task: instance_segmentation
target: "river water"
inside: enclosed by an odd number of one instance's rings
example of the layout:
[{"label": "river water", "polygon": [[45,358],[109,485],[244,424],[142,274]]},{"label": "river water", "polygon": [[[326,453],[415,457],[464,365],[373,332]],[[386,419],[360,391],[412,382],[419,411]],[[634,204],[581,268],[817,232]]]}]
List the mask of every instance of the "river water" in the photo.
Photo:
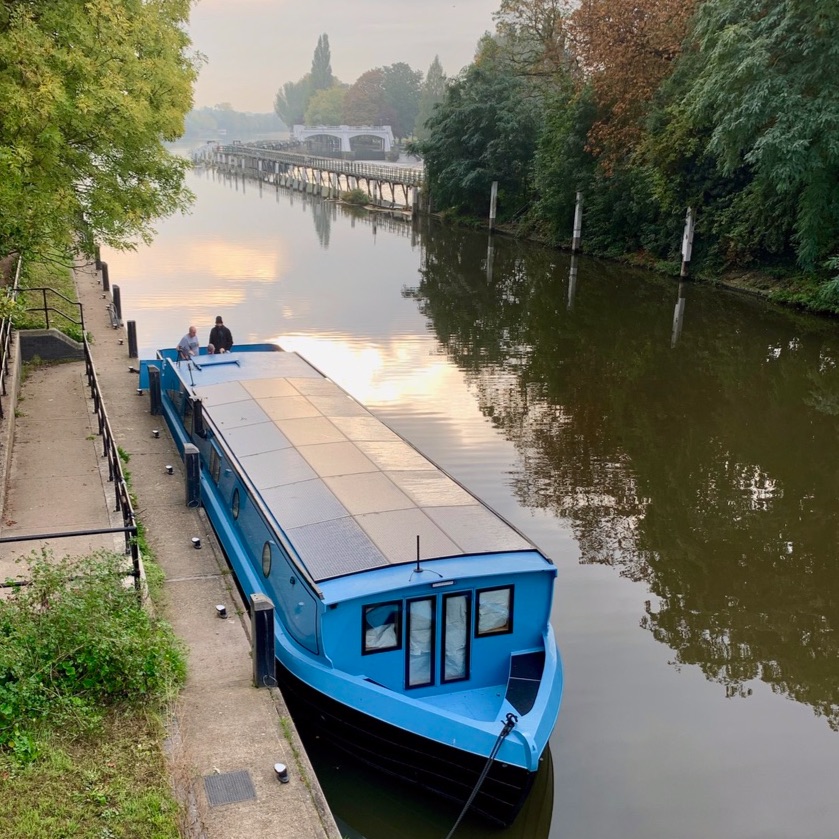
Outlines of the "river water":
[{"label": "river water", "polygon": [[[215,316],[221,314],[238,342],[274,339],[301,353],[528,535],[559,566],[553,621],[565,666],[566,694],[551,744],[553,765],[512,830],[498,833],[466,820],[455,836],[585,839],[769,839],[834,839],[839,833],[839,514],[839,328],[836,322],[773,308],[753,298],[664,279],[585,258],[573,267],[568,256],[539,246],[450,228],[376,218],[272,187],[196,171],[188,182],[198,198],[191,214],[161,222],[156,242],[133,253],[102,253],[122,297],[124,319],[136,321],[140,347],[173,346],[193,322],[205,344]],[[314,740],[306,742],[344,835],[369,839],[443,839],[458,814],[452,808],[392,785]]]}]

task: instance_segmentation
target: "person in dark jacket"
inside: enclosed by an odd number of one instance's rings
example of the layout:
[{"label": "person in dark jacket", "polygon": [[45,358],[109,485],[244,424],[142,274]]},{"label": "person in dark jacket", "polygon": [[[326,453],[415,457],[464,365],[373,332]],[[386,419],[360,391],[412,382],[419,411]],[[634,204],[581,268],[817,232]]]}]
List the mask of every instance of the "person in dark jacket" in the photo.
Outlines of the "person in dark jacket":
[{"label": "person in dark jacket", "polygon": [[216,353],[224,353],[231,351],[233,344],[233,339],[231,331],[224,324],[221,316],[217,316],[215,320],[215,325],[211,330],[208,343],[213,345]]}]

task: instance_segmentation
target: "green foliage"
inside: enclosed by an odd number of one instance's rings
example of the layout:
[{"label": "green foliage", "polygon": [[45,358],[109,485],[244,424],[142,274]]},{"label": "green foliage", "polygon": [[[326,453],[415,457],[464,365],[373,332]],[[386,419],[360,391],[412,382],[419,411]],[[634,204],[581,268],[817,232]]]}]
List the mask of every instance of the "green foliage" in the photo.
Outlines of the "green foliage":
[{"label": "green foliage", "polygon": [[427,139],[429,134],[426,124],[432,117],[438,104],[442,102],[446,92],[447,80],[438,56],[435,57],[428,70],[421,88],[418,109],[414,129],[414,136],[421,141]]},{"label": "green foliage", "polygon": [[413,71],[408,64],[401,62],[383,68],[383,86],[384,102],[394,135],[398,138],[409,136],[413,133],[419,107],[422,79],[422,71]]},{"label": "green foliage", "polygon": [[107,839],[111,837],[153,837],[157,839],[179,839],[179,807],[172,794],[165,758],[159,745],[165,736],[158,718],[140,711],[122,713],[111,711],[106,716],[99,731],[84,734],[73,727],[43,735],[34,744],[39,756],[33,761],[18,761],[0,753],[0,817],[4,839],[52,839],[71,836],[75,839]]},{"label": "green foliage", "polygon": [[327,90],[334,85],[335,80],[332,74],[330,49],[328,35],[324,33],[319,38],[313,56],[310,75],[310,86],[312,94],[322,90]]},{"label": "green foliage", "polygon": [[808,267],[829,256],[839,243],[839,145],[835,142],[839,129],[839,8],[834,0],[806,0],[757,4],[749,0],[707,0],[700,9],[696,40],[702,60],[686,100],[694,122],[712,124],[709,146],[724,174],[733,174],[744,163],[752,168],[756,179],[766,183],[758,190],[765,195],[770,188],[780,196],[790,195],[794,203],[793,223],[798,260]]},{"label": "green foliage", "polygon": [[341,194],[341,200],[345,203],[360,206],[366,206],[370,201],[368,194],[363,190],[359,188],[355,188]]},{"label": "green foliage", "polygon": [[242,138],[259,134],[277,133],[286,130],[286,125],[275,113],[259,114],[237,112],[230,107],[216,106],[192,110],[186,115],[184,137],[204,141],[215,138],[222,132],[229,138]]},{"label": "green foliage", "polygon": [[275,114],[290,128],[297,124],[303,124],[305,113],[311,93],[311,82],[310,75],[308,74],[296,82],[286,82],[276,95],[274,105]]},{"label": "green foliage", "polygon": [[126,557],[102,551],[89,557],[56,560],[49,554],[33,555],[29,564],[29,585],[16,588],[9,599],[0,601],[0,746],[24,756],[30,753],[31,736],[44,722],[54,727],[70,720],[77,727],[89,726],[100,718],[103,708],[121,706],[135,707],[162,702],[184,680],[185,658],[168,625],[152,617],[138,600],[132,585],[126,585]]},{"label": "green foliage", "polygon": [[556,91],[547,101],[545,111],[545,125],[540,135],[534,162],[534,180],[539,193],[533,214],[540,222],[551,241],[558,243],[570,240],[577,191],[583,191],[586,199],[596,171],[596,161],[586,149],[586,137],[595,117],[595,108],[587,90],[578,95],[570,89]]},{"label": "green foliage", "polygon": [[21,252],[34,259],[53,247],[65,252],[79,248],[90,256],[96,243],[124,249],[138,240],[150,241],[153,220],[187,207],[190,196],[182,184],[188,161],[170,154],[162,143],[175,140],[183,133],[184,116],[189,109],[199,60],[189,52],[190,42],[186,32],[190,0],[154,0],[140,4],[131,0],[58,0],[52,2],[4,4],[0,12],[0,201],[0,253]]},{"label": "green foliage", "polygon": [[384,75],[382,68],[375,68],[364,73],[348,88],[343,107],[343,122],[350,125],[381,125],[387,122],[385,110]]},{"label": "green foliage", "polygon": [[472,215],[483,216],[488,212],[492,181],[498,181],[498,219],[502,220],[520,210],[530,198],[530,172],[542,121],[540,102],[534,91],[505,64],[489,41],[486,45],[483,60],[467,68],[447,89],[445,98],[427,124],[430,137],[416,146],[425,159],[432,200],[437,208],[453,208]]},{"label": "green foliage", "polygon": [[344,102],[348,87],[341,85],[337,85],[327,89],[318,91],[311,98],[305,113],[305,124],[310,126],[319,125],[338,125],[342,124]]}]

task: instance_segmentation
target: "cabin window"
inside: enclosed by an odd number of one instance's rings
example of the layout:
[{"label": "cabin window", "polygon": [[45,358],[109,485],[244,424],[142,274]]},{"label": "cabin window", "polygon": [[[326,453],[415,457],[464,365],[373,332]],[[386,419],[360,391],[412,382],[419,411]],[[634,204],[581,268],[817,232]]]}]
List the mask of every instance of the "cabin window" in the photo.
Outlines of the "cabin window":
[{"label": "cabin window", "polygon": [[210,455],[210,473],[215,483],[219,482],[221,463],[219,454],[215,448],[211,448]]},{"label": "cabin window", "polygon": [[203,416],[202,404],[200,400],[195,400],[189,399],[189,404],[191,408],[192,420],[192,425],[191,434],[202,438],[206,437],[206,430],[204,425]]},{"label": "cabin window", "polygon": [[365,606],[363,612],[363,654],[382,652],[401,648],[401,602],[396,601]]},{"label": "cabin window", "polygon": [[513,607],[513,590],[511,586],[481,590],[477,592],[477,615],[476,636],[482,636],[511,633],[513,629],[512,611]]},{"label": "cabin window", "polygon": [[444,682],[464,680],[469,678],[469,640],[471,617],[471,598],[469,594],[449,594],[443,598],[443,671],[442,678]]},{"label": "cabin window", "polygon": [[240,489],[236,488],[233,493],[231,505],[231,512],[234,519],[238,519],[240,511],[240,497],[239,490]]},{"label": "cabin window", "polygon": [[268,577],[270,573],[272,564],[272,550],[270,542],[265,542],[263,547],[262,556],[262,570],[265,577]]},{"label": "cabin window", "polygon": [[189,423],[192,411],[192,401],[189,397],[188,393],[183,385],[181,385],[179,396],[178,410],[183,412],[182,416],[184,421],[184,426],[189,428]]},{"label": "cabin window", "polygon": [[435,624],[435,603],[433,598],[424,598],[408,602],[407,625],[408,648],[407,653],[407,672],[406,685],[409,688],[433,684]]}]

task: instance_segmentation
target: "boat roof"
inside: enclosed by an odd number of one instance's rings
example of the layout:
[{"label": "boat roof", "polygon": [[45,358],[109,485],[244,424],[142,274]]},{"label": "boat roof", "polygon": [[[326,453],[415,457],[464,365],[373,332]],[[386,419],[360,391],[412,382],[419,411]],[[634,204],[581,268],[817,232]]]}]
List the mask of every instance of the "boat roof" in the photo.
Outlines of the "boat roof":
[{"label": "boat roof", "polygon": [[235,352],[218,356],[200,356],[195,362],[178,364],[181,379],[202,403],[203,413],[261,497],[263,503],[316,582],[386,566],[416,561],[418,546],[421,560],[516,551],[537,551],[531,542],[298,354],[291,352]]}]

